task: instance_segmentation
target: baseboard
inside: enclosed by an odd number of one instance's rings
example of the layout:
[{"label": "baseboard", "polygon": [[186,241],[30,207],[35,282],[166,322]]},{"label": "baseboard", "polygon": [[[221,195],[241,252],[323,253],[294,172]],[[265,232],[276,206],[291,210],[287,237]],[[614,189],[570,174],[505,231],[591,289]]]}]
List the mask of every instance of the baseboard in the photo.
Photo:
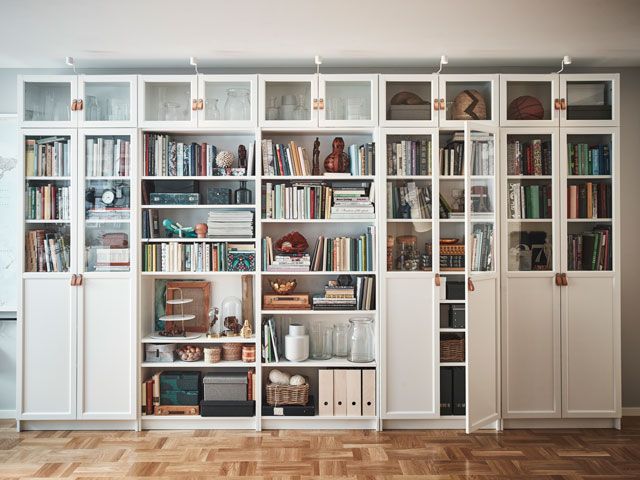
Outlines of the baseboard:
[{"label": "baseboard", "polygon": [[61,430],[136,430],[137,424],[136,420],[126,421],[98,421],[58,420],[23,420],[19,422],[19,427],[21,431],[36,431]]},{"label": "baseboard", "polygon": [[545,429],[582,428],[619,428],[620,423],[619,419],[611,418],[595,418],[591,419],[587,418],[569,418],[541,419],[503,419],[503,429],[530,429],[541,428]]},{"label": "baseboard", "polygon": [[0,419],[15,419],[16,417],[16,411],[14,410],[0,410]]},{"label": "baseboard", "polygon": [[622,415],[625,416],[640,416],[640,407],[622,407]]}]

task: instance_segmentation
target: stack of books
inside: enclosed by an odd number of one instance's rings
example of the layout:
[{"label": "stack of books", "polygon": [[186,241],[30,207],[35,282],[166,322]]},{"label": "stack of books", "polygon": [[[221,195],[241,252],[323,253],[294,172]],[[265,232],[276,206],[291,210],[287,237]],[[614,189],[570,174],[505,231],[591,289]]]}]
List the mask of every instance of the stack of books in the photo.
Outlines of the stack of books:
[{"label": "stack of books", "polygon": [[494,175],[495,149],[493,136],[487,135],[472,135],[471,151],[470,158],[470,169],[472,175],[489,176]]},{"label": "stack of books", "polygon": [[374,198],[374,188],[373,184],[353,184],[355,185],[341,184],[343,185],[333,187],[333,205],[331,209],[330,217],[336,219],[371,219],[375,218]]},{"label": "stack of books", "polygon": [[130,141],[118,138],[99,138],[86,138],[86,176],[129,176],[130,151]]},{"label": "stack of books", "polygon": [[494,230],[492,224],[474,224],[473,231],[471,237],[471,271],[489,271],[493,268]]},{"label": "stack of books", "polygon": [[356,285],[346,286],[340,286],[333,281],[325,286],[324,295],[316,295],[313,299],[313,310],[373,310],[375,303],[375,286],[373,277],[365,276],[360,276],[356,278]]},{"label": "stack of books", "polygon": [[[406,185],[397,185],[387,182],[387,218],[404,218],[429,219],[432,215],[432,196],[431,185],[427,185],[422,187],[418,187],[415,182],[407,182]],[[407,212],[410,217],[405,217]]]},{"label": "stack of books", "polygon": [[611,175],[611,167],[610,146],[606,144],[590,145],[583,143],[578,144],[568,143],[568,175]]},{"label": "stack of books", "polygon": [[253,211],[249,210],[213,210],[209,212],[207,224],[209,237],[253,237]]},{"label": "stack of books", "polygon": [[432,174],[432,144],[430,140],[421,140],[415,141],[408,140],[404,140],[397,142],[387,142],[387,175],[412,176],[414,175],[427,176]]},{"label": "stack of books", "polygon": [[611,270],[611,225],[596,225],[591,232],[585,232],[578,234],[568,234],[568,270],[583,270],[594,271]]},{"label": "stack of books", "polygon": [[534,139],[530,141],[510,141],[507,146],[507,175],[522,175],[526,176],[535,175],[552,175],[552,148],[550,142],[539,139]]},{"label": "stack of books", "polygon": [[348,153],[350,157],[350,174],[354,176],[363,175],[374,175],[375,157],[375,143],[371,142],[361,145],[353,144],[349,146]]},{"label": "stack of books", "polygon": [[47,232],[44,230],[32,230],[27,233],[26,244],[26,271],[31,272],[69,272],[70,258],[69,239],[60,233],[54,232]]},{"label": "stack of books", "polygon": [[275,184],[268,182],[263,186],[263,218],[270,219],[320,219],[329,218],[332,194],[332,186],[322,183],[294,183],[290,185],[282,184]]},{"label": "stack of books", "polygon": [[25,172],[26,176],[70,176],[68,139],[64,137],[47,137],[36,140],[34,139],[27,139],[25,149]]},{"label": "stack of books", "polygon": [[518,183],[508,183],[508,195],[509,218],[514,219],[539,219],[552,218],[552,188],[550,184],[534,184],[522,185]]},{"label": "stack of books", "polygon": [[128,248],[95,247],[96,260],[95,269],[98,272],[125,272],[130,270],[130,253]]},{"label": "stack of books", "polygon": [[63,187],[52,184],[37,186],[27,186],[26,191],[27,204],[26,207],[27,219],[38,220],[64,220],[70,218],[70,187]]}]

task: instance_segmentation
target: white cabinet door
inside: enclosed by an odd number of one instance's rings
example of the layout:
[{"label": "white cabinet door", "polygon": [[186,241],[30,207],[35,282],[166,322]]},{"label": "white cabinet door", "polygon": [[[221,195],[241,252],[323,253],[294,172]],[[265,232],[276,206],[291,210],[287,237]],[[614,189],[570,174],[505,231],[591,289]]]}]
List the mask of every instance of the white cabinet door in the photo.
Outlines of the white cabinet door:
[{"label": "white cabinet door", "polygon": [[563,416],[576,418],[607,417],[621,417],[620,382],[620,325],[619,298],[613,276],[592,276],[568,273],[568,286],[562,287],[562,336],[563,340],[562,367],[563,394],[562,403]]},{"label": "white cabinet door", "polygon": [[61,275],[54,278],[31,277],[23,280],[23,305],[20,318],[18,348],[21,353],[19,370],[18,401],[17,407],[19,420],[55,420],[76,418],[76,310],[76,288],[70,286],[70,275]]},{"label": "white cabinet door", "polygon": [[619,74],[560,74],[560,93],[561,99],[560,126],[620,126],[620,118]]},{"label": "white cabinet door", "polygon": [[78,87],[78,98],[82,100],[78,112],[78,124],[82,127],[137,127],[137,75],[81,75]]},{"label": "white cabinet door", "polygon": [[398,274],[386,278],[386,297],[382,336],[384,340],[383,357],[383,408],[382,415],[384,419],[417,419],[437,417],[439,408],[438,378],[436,364],[437,339],[434,321],[434,283],[432,275],[418,277],[416,273]]},{"label": "white cabinet door", "polygon": [[197,79],[195,75],[140,75],[138,79],[138,112],[139,126],[154,128],[196,127],[198,110]]},{"label": "white cabinet door", "polygon": [[474,121],[486,125],[499,125],[499,95],[498,91],[499,85],[499,75],[485,74],[441,74],[439,78],[439,98],[438,111],[440,127],[457,128],[463,127],[465,121]]},{"label": "white cabinet door", "polygon": [[319,86],[320,98],[324,101],[324,105],[319,111],[319,127],[372,127],[377,125],[378,105],[378,76],[369,74],[331,74],[327,75],[321,74]]},{"label": "white cabinet door", "polygon": [[198,95],[203,107],[198,110],[198,127],[235,128],[254,128],[257,123],[258,100],[257,91],[257,75],[200,75],[198,79]]},{"label": "white cabinet door", "polygon": [[471,279],[469,283],[467,315],[467,338],[466,347],[467,369],[466,402],[467,407],[466,424],[466,432],[470,433],[495,421],[500,417],[499,336],[499,314],[497,306],[498,279],[492,276],[485,276]]},{"label": "white cabinet door", "polygon": [[503,418],[558,418],[561,414],[560,304],[560,287],[555,284],[553,273],[534,276],[536,272],[531,276],[515,276],[524,274],[515,274],[504,279],[502,302],[502,410]]},{"label": "white cabinet door", "polygon": [[45,127],[66,128],[75,127],[77,123],[77,80],[76,75],[28,75],[19,77],[18,92],[18,124],[26,128]]},{"label": "white cabinet door", "polygon": [[500,74],[500,126],[525,127],[529,126],[534,127],[546,126],[558,128],[560,115],[559,86],[559,78],[557,74]]},{"label": "white cabinet door", "polygon": [[270,128],[283,128],[318,127],[318,116],[317,101],[319,97],[318,92],[318,83],[316,75],[270,75],[259,75],[259,91],[258,95],[259,107],[259,123],[261,127]]},{"label": "white cabinet door", "polygon": [[126,276],[115,276],[109,273],[99,277],[88,277],[85,273],[82,286],[79,290],[78,327],[78,419],[113,420],[135,419],[135,364],[136,358],[134,345],[135,337],[135,317],[132,312],[135,296],[131,279]]}]

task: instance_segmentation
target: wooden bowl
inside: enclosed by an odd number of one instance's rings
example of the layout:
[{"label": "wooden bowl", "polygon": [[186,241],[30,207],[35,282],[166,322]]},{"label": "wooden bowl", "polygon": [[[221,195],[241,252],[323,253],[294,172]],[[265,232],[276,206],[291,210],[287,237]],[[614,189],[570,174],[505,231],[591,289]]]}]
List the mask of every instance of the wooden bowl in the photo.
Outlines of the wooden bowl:
[{"label": "wooden bowl", "polygon": [[274,293],[284,295],[293,293],[293,292],[297,286],[297,282],[296,279],[282,279],[276,278],[278,279],[270,279],[269,283]]},{"label": "wooden bowl", "polygon": [[445,245],[451,245],[455,244],[459,242],[459,239],[457,238],[441,238],[439,243]]}]

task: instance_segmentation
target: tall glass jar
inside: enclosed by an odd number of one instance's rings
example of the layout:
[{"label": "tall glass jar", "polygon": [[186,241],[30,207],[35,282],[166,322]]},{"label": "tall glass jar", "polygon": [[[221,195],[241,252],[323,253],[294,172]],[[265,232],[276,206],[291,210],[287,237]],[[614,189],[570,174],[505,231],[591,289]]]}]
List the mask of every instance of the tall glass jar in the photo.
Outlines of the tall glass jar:
[{"label": "tall glass jar", "polygon": [[227,97],[224,109],[225,120],[248,120],[250,117],[250,105],[249,90],[241,88],[229,88],[227,91]]},{"label": "tall glass jar", "polygon": [[348,353],[349,325],[344,323],[342,324],[335,324],[333,331],[333,356],[342,358],[347,357]]},{"label": "tall glass jar", "polygon": [[333,330],[331,326],[317,323],[311,325],[311,358],[317,360],[327,360],[331,358],[333,353],[332,346],[332,342]]},{"label": "tall glass jar", "polygon": [[417,239],[416,236],[410,235],[406,235],[402,236],[398,236],[397,240],[399,247],[399,253],[396,259],[396,270],[405,271],[416,271],[419,269],[420,257],[416,249],[416,243]]},{"label": "tall glass jar", "polygon": [[368,317],[355,317],[349,319],[348,352],[347,359],[352,362],[357,363],[366,363],[374,361],[374,342],[373,319]]}]

